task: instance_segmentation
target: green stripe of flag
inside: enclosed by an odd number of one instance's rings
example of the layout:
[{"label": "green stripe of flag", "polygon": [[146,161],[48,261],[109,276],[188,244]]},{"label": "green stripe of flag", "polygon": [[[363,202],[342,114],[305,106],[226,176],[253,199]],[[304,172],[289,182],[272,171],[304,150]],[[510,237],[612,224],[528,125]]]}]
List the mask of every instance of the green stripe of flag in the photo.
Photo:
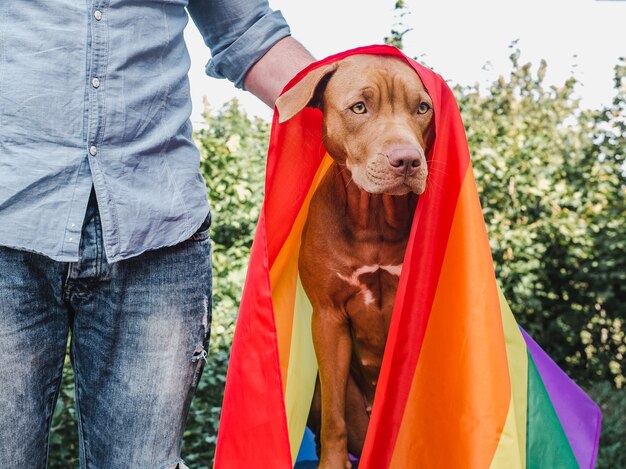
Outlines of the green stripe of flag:
[{"label": "green stripe of flag", "polygon": [[527,469],[574,469],[579,467],[570,445],[530,353],[528,353],[528,387],[527,430]]}]

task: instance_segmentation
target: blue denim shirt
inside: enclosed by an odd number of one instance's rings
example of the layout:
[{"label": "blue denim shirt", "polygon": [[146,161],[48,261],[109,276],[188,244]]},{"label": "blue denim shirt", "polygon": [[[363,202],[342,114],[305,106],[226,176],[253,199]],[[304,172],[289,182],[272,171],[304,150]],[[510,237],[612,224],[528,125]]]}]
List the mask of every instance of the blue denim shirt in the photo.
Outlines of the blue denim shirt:
[{"label": "blue denim shirt", "polygon": [[105,251],[110,262],[132,257],[147,250],[175,244],[192,236],[209,212],[205,187],[199,171],[199,154],[192,140],[190,91],[187,77],[190,61],[183,37],[189,11],[213,54],[206,72],[215,77],[228,78],[241,88],[246,71],[277,41],[290,33],[281,13],[272,11],[265,0],[1,0],[0,5],[0,245],[42,253],[58,261],[77,261],[80,235],[88,199],[93,183],[100,209]]}]

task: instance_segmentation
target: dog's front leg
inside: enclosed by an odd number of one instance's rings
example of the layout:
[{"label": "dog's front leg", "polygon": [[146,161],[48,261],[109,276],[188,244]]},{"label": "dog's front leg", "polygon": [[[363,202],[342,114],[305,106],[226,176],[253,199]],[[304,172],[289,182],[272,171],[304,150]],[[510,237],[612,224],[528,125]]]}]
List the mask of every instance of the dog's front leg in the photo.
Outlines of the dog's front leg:
[{"label": "dog's front leg", "polygon": [[328,306],[314,309],[312,320],[312,329],[314,345],[318,363],[321,388],[321,454],[318,469],[348,469],[352,467],[348,457],[347,444],[346,409],[346,392],[352,349],[349,321],[345,312],[337,308]]}]

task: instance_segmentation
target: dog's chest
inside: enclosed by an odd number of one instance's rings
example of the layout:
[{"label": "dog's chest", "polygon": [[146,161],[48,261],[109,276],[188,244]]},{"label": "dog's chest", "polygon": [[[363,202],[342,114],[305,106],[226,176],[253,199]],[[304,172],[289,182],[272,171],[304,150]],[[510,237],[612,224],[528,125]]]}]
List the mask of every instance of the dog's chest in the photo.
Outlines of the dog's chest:
[{"label": "dog's chest", "polygon": [[346,312],[353,322],[369,321],[373,320],[377,321],[382,320],[391,314],[401,270],[403,264],[369,264],[358,266],[354,266],[350,269],[343,269],[335,273],[338,286],[345,292],[349,292],[344,304]]}]

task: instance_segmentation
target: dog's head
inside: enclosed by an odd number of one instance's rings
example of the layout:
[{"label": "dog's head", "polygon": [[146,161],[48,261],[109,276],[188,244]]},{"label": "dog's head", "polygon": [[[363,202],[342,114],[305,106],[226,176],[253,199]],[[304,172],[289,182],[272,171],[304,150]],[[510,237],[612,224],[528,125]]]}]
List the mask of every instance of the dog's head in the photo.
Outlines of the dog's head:
[{"label": "dog's head", "polygon": [[425,189],[427,174],[426,154],[434,139],[434,130],[432,102],[416,72],[400,58],[374,55],[353,55],[334,63],[315,69],[279,98],[276,103],[281,122],[288,120],[306,106],[319,107],[323,113],[323,143],[333,159],[349,168],[353,181],[366,192],[402,195],[411,191],[420,195]]}]

